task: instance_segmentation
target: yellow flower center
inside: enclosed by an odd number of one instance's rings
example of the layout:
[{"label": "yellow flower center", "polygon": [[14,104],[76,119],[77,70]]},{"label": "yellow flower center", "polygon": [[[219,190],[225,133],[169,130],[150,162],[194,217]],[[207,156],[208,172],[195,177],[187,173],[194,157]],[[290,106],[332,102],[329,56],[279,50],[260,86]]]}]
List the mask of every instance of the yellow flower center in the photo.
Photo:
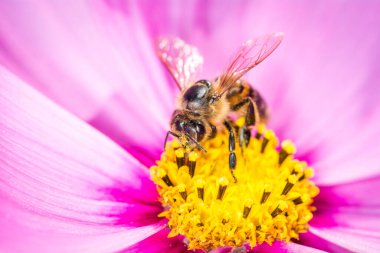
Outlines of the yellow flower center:
[{"label": "yellow flower center", "polygon": [[224,132],[220,133],[214,138],[203,143],[207,153],[194,151],[188,152],[175,140],[169,143],[156,166],[151,167],[151,177],[156,184],[165,211],[159,215],[168,219],[168,225],[171,230],[169,237],[180,235],[187,237],[189,249],[199,249],[208,250],[223,246],[239,247],[248,242],[251,247],[266,242],[270,244],[277,240],[289,242],[292,238],[298,239],[298,234],[308,230],[308,223],[312,217],[312,212],[315,208],[311,206],[314,198],[320,191],[309,179],[313,174],[313,170],[304,162],[294,159],[295,147],[290,141],[286,140],[281,143],[281,147],[277,149],[278,141],[273,131],[267,130],[262,126],[257,132],[256,137],[251,139],[247,147],[242,148],[236,145],[237,166],[232,173],[229,168],[229,161],[228,134]]}]

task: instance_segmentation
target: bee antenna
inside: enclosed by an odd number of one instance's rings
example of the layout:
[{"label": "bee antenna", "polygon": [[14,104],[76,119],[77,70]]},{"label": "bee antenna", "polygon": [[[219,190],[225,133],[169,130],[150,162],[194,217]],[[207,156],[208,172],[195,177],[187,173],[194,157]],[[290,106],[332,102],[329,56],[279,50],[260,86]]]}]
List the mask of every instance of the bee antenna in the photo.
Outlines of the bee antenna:
[{"label": "bee antenna", "polygon": [[171,131],[168,131],[165,138],[164,147],[164,151],[166,149],[166,145],[169,135],[171,135],[177,138],[179,138],[179,136]]},{"label": "bee antenna", "polygon": [[192,136],[187,133],[185,135],[194,143],[198,146],[197,147],[206,153],[207,153],[207,150],[204,149],[199,142],[192,137]]}]

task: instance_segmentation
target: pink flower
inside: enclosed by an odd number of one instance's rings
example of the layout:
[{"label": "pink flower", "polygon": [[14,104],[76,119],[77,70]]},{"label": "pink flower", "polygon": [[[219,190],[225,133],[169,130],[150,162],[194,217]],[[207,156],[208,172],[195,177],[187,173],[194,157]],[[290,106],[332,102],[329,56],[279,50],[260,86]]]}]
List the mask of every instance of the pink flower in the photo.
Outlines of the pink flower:
[{"label": "pink flower", "polygon": [[284,31],[286,35],[284,42],[273,56],[246,77],[263,93],[273,113],[270,125],[282,139],[289,138],[296,143],[299,156],[315,168],[315,180],[321,191],[314,204],[317,208],[308,233],[295,243],[276,242],[272,247],[263,244],[252,251],[317,252],[321,250],[332,251],[377,252],[380,248],[379,220],[380,148],[379,76],[378,71],[380,40],[378,6],[377,1],[355,2],[249,2],[193,1],[184,3],[170,2],[85,2],[79,1],[29,2],[1,1],[0,9],[0,175],[0,250],[6,252],[181,252],[187,250],[182,238],[167,238],[166,221],[156,217],[162,211],[154,183],[150,181],[148,168],[159,158],[177,90],[156,56],[154,49],[155,38],[166,34],[175,35],[198,47],[206,59],[203,75],[209,78],[215,77],[239,44],[246,39],[273,31]]}]

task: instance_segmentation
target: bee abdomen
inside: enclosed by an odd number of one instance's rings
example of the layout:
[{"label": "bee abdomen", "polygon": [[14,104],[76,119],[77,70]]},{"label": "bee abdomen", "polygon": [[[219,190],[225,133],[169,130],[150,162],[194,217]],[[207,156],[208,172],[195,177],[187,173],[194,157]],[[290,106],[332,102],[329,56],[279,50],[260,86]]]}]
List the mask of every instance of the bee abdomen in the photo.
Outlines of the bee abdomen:
[{"label": "bee abdomen", "polygon": [[234,106],[239,104],[244,98],[251,97],[256,104],[259,114],[261,123],[262,122],[267,122],[269,116],[267,104],[261,94],[255,89],[247,82],[243,80],[238,80],[240,81],[237,81],[235,86],[231,88],[227,94],[227,98],[230,104],[232,110]]},{"label": "bee abdomen", "polygon": [[255,102],[257,106],[258,111],[260,116],[260,121],[266,123],[269,117],[268,107],[264,99],[260,93],[255,89],[248,84],[250,88],[249,95]]}]

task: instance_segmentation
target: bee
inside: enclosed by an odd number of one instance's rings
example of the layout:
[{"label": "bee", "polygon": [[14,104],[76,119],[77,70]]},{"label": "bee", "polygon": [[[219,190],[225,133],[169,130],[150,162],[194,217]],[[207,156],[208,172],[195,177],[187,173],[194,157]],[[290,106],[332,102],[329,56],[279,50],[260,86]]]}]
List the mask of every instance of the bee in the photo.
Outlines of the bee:
[{"label": "bee", "polygon": [[165,140],[165,147],[169,135],[176,137],[184,147],[191,150],[198,149],[207,152],[201,143],[206,140],[215,137],[219,129],[225,127],[229,133],[229,165],[231,172],[236,166],[235,144],[236,140],[235,129],[230,118],[231,113],[235,112],[245,117],[244,125],[239,130],[238,136],[240,146],[248,145],[251,135],[251,128],[260,123],[265,123],[268,119],[268,108],[260,93],[241,77],[264,60],[279,46],[283,37],[283,33],[272,33],[244,42],[233,57],[227,68],[214,80],[199,80],[195,79],[203,64],[203,59],[197,49],[178,38],[161,38],[158,45],[158,54],[161,60],[173,77],[180,91],[177,103],[177,109],[173,112],[170,123],[170,129],[167,133]]}]

